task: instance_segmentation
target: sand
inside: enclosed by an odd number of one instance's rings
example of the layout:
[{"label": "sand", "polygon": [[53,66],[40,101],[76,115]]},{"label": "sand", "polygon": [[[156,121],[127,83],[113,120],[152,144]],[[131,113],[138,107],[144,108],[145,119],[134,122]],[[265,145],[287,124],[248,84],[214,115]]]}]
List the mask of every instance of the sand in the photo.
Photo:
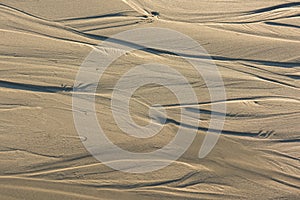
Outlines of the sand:
[{"label": "sand", "polygon": [[[296,1],[268,0],[263,1],[255,0],[246,2],[236,1],[162,0],[158,1],[134,0],[91,0],[55,1],[51,0],[33,1],[2,0],[0,4],[1,72],[0,77],[0,200],[17,199],[162,199],[299,199],[300,193],[300,123],[300,81],[300,39],[299,24],[300,3]],[[114,169],[96,159],[85,147],[82,142],[90,138],[78,135],[73,118],[72,96],[76,88],[75,79],[83,61],[98,44],[115,34],[133,29],[150,27],[171,29],[187,35],[205,48],[220,72],[226,91],[226,101],[216,102],[211,101],[205,82],[197,74],[191,65],[179,56],[165,52],[136,50],[122,56],[110,65],[102,76],[96,92],[95,107],[99,121],[108,138],[115,144],[125,150],[138,153],[154,151],[163,147],[173,138],[180,126],[196,131],[194,142],[180,158],[160,170],[144,173],[128,173]],[[133,67],[149,62],[154,62],[170,66],[185,76],[197,95],[197,100],[183,105],[178,103],[175,95],[160,85],[148,84],[138,89],[130,102],[130,114],[137,124],[144,126],[149,123],[149,104],[160,104],[168,116],[167,121],[161,124],[161,133],[146,139],[131,137],[125,134],[116,125],[110,108],[114,86],[123,74]],[[207,156],[200,159],[198,153],[213,115],[225,116],[224,127],[217,143]],[[192,116],[200,111],[199,123],[195,126],[180,124],[180,111],[183,107]],[[226,104],[226,113],[211,112],[212,105]]]}]

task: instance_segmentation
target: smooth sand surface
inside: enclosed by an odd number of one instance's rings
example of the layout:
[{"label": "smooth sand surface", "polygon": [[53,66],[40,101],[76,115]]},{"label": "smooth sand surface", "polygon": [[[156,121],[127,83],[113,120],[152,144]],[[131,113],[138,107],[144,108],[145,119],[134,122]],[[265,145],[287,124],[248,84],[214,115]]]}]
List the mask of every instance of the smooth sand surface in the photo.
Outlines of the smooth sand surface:
[{"label": "smooth sand surface", "polygon": [[[6,200],[17,199],[164,199],[299,199],[300,195],[300,95],[300,56],[300,3],[296,1],[268,0],[237,1],[163,0],[158,1],[138,0],[74,0],[70,1],[38,0],[19,1],[15,0],[2,0],[0,4],[0,55],[1,59],[0,88],[0,199]],[[134,51],[120,58],[109,67],[101,79],[101,87],[97,88],[96,106],[101,125],[110,139],[116,144],[126,150],[136,152],[150,152],[162,147],[173,138],[179,125],[180,105],[176,105],[175,95],[158,85],[147,85],[137,90],[131,101],[131,115],[138,124],[146,125],[149,120],[147,104],[158,103],[164,107],[168,115],[168,120],[160,134],[148,139],[137,139],[122,133],[113,120],[110,107],[110,100],[113,87],[121,76],[133,66],[153,61],[171,66],[187,77],[197,94],[198,101],[185,107],[190,113],[201,112],[199,127],[189,127],[197,130],[197,136],[191,147],[176,161],[169,166],[160,170],[143,174],[131,174],[112,169],[95,159],[84,147],[75,129],[72,111],[72,89],[77,72],[84,59],[95,46],[112,35],[127,30],[148,27],[157,27],[173,29],[191,37],[204,47],[217,65],[223,78],[227,96],[227,113],[210,113],[211,105],[219,102],[211,102],[204,81],[200,79],[189,64],[177,56],[166,52]],[[224,129],[215,148],[206,158],[198,159],[198,153],[212,114],[226,115]]]}]

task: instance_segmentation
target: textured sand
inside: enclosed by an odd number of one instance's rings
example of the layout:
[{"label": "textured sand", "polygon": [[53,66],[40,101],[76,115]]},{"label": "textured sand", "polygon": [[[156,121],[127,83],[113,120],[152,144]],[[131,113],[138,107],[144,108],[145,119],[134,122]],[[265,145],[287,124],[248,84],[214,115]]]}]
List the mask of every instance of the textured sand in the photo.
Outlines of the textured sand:
[{"label": "textured sand", "polygon": [[[0,54],[1,60],[0,91],[0,199],[180,199],[300,199],[300,123],[300,98],[299,94],[300,60],[300,3],[296,1],[270,0],[236,1],[162,0],[158,1],[134,0],[89,0],[57,1],[51,0],[33,1],[2,0],[0,4]],[[153,61],[171,66],[186,76],[197,94],[198,101],[186,108],[192,112],[200,112],[201,116],[199,124],[198,133],[193,144],[183,156],[166,168],[146,174],[130,174],[111,169],[91,156],[82,144],[74,126],[72,111],[72,87],[79,67],[92,48],[111,35],[124,31],[143,27],[156,27],[169,28],[185,34],[197,41],[207,50],[220,70],[227,92],[227,109],[226,116],[225,126],[219,141],[211,153],[203,159],[196,157],[210,119],[211,103],[204,83],[186,62],[176,56],[165,53],[134,51],[113,63],[101,79],[102,86],[97,89],[96,106],[102,127],[113,142],[124,149],[137,152],[150,152],[162,147],[173,137],[178,127],[179,113],[180,106],[171,106],[177,102],[175,96],[162,87],[150,85],[140,88],[132,100],[131,114],[136,122],[145,125],[148,120],[148,109],[137,102],[162,104],[167,111],[169,121],[164,126],[163,133],[146,140],[125,136],[113,121],[109,106],[113,86],[122,75],[133,66]]]}]

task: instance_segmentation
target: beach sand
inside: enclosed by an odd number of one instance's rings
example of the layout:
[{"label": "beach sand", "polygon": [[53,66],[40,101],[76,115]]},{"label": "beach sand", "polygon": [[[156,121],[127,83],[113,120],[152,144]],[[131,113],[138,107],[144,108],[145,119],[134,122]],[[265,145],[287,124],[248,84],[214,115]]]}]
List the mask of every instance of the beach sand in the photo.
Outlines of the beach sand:
[{"label": "beach sand", "polygon": [[[157,1],[135,0],[75,0],[71,1],[37,0],[24,1],[2,0],[0,4],[0,55],[1,59],[0,88],[0,199],[6,200],[19,199],[173,199],[299,199],[300,195],[300,98],[299,94],[300,84],[300,22],[300,3],[296,1],[269,0],[238,1],[161,0]],[[164,52],[136,50],[124,55],[111,64],[101,79],[97,91],[95,104],[99,121],[108,138],[124,150],[135,152],[151,152],[163,147],[174,137],[180,125],[180,110],[182,105],[177,102],[176,96],[162,86],[148,84],[138,89],[132,97],[130,111],[135,122],[144,126],[149,122],[148,103],[160,103],[168,115],[168,121],[163,126],[162,133],[147,139],[141,139],[128,136],[119,129],[113,119],[110,104],[114,86],[120,77],[132,67],[149,62],[159,63],[170,66],[185,76],[196,93],[198,101],[185,105],[185,109],[191,113],[200,112],[198,127],[184,127],[194,129],[197,133],[194,142],[182,156],[168,166],[156,171],[144,173],[128,173],[113,169],[99,161],[88,152],[81,141],[85,139],[78,136],[73,119],[72,96],[75,79],[81,64],[94,47],[115,34],[132,29],[149,27],[168,28],[186,35],[199,43],[208,53],[218,68],[224,82],[227,98],[226,102],[212,102],[205,83],[188,63],[178,56]],[[217,143],[211,152],[204,158],[198,158],[198,153],[206,133],[211,117],[218,114],[226,116],[224,127]],[[211,112],[211,105],[220,103],[226,103],[226,113]]]}]

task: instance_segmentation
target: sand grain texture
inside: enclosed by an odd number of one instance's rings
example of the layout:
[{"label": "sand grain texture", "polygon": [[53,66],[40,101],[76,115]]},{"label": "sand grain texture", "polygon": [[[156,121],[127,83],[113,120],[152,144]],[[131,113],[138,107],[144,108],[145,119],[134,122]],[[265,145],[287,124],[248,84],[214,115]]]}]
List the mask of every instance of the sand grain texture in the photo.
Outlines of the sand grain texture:
[{"label": "sand grain texture", "polygon": [[[244,2],[235,0],[231,1],[165,0],[156,1],[136,0],[88,0],[58,1],[49,0],[37,1],[2,0],[0,4],[0,72],[0,161],[0,199],[6,200],[17,199],[153,199],[300,199],[300,126],[299,122],[300,116],[300,56],[300,3],[296,1],[269,0],[263,1],[256,0]],[[136,65],[154,61],[174,67],[188,78],[198,97],[198,102],[185,106],[188,111],[201,113],[199,127],[185,126],[199,131],[193,144],[183,156],[166,168],[151,173],[141,174],[129,174],[111,169],[91,156],[83,146],[75,129],[72,113],[72,87],[78,70],[84,59],[95,46],[112,35],[127,30],[145,27],[157,27],[173,29],[189,36],[201,44],[211,56],[220,70],[227,92],[227,113],[214,113],[227,116],[223,132],[213,151],[203,159],[199,159],[197,155],[210,119],[211,105],[219,102],[210,102],[204,82],[194,72],[190,65],[177,56],[164,52],[134,51],[113,63],[102,78],[96,94],[96,106],[101,123],[108,136],[114,143],[127,150],[138,152],[150,152],[162,147],[173,137],[179,125],[179,105],[174,95],[160,86],[147,85],[139,89],[133,97],[131,113],[136,122],[145,125],[148,121],[147,103],[158,103],[164,106],[168,114],[168,120],[163,129],[163,134],[148,140],[142,140],[126,136],[116,126],[111,115],[110,100],[113,86],[123,73]]]}]

